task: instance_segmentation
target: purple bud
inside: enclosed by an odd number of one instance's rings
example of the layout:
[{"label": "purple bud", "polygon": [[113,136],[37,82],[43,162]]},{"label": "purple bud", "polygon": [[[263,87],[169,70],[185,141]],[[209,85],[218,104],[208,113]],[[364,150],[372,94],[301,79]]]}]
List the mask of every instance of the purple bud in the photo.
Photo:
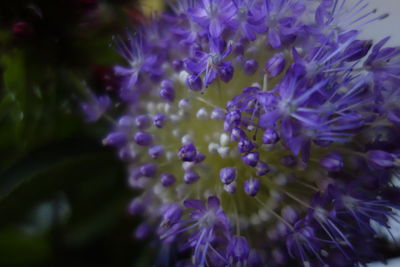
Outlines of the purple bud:
[{"label": "purple bud", "polygon": [[239,152],[242,153],[249,153],[254,147],[253,143],[246,137],[247,138],[241,138],[237,146]]},{"label": "purple bud", "polygon": [[372,41],[370,40],[354,40],[344,51],[343,53],[345,57],[345,61],[352,62],[350,61],[355,61],[362,58],[366,55],[367,55],[369,51],[372,46]]},{"label": "purple bud", "polygon": [[281,158],[281,162],[284,166],[289,167],[294,167],[297,163],[297,161],[295,157],[291,155],[286,155],[288,156],[284,156]]},{"label": "purple bud", "polygon": [[123,146],[126,142],[126,136],[124,133],[120,132],[112,132],[102,141],[103,145],[106,145],[118,147]]},{"label": "purple bud", "polygon": [[140,240],[144,240],[145,239],[150,235],[151,231],[151,230],[150,226],[146,223],[141,223],[136,229],[134,234],[136,239]]},{"label": "purple bud", "polygon": [[232,66],[230,62],[221,63],[224,65],[221,67],[219,67],[219,75],[222,81],[226,83],[228,83],[233,77],[234,72],[234,68]]},{"label": "purple bud", "polygon": [[225,113],[223,109],[218,107],[216,107],[216,109],[215,107],[211,113],[211,119],[216,120],[224,120],[225,118]]},{"label": "purple bud", "polygon": [[256,72],[258,68],[258,64],[256,60],[251,59],[244,61],[244,72],[248,75],[252,75]]},{"label": "purple bud", "polygon": [[163,128],[165,124],[166,120],[166,116],[163,114],[159,113],[155,115],[154,114],[153,121],[154,125],[158,128]]},{"label": "purple bud", "polygon": [[246,180],[244,183],[244,189],[245,193],[251,196],[256,196],[260,189],[260,183],[259,179],[255,178],[253,178]]},{"label": "purple bud", "polygon": [[262,266],[262,260],[260,256],[256,251],[252,250],[251,250],[249,255],[248,262],[248,267],[255,267]]},{"label": "purple bud", "polygon": [[155,159],[159,158],[163,156],[165,151],[164,147],[161,145],[154,145],[149,148],[148,153],[149,154],[151,158]]},{"label": "purple bud", "polygon": [[192,184],[198,181],[200,177],[197,173],[191,170],[189,170],[185,172],[184,177],[184,182],[187,184]]},{"label": "purple bud", "polygon": [[178,156],[181,161],[191,162],[195,161],[197,152],[196,149],[195,145],[191,143],[190,143],[182,146],[178,151]]},{"label": "purple bud", "polygon": [[367,152],[367,159],[374,165],[378,167],[385,168],[390,168],[395,166],[396,157],[392,154],[381,150],[371,150]]},{"label": "purple bud", "polygon": [[257,164],[259,159],[259,155],[258,152],[252,152],[247,154],[242,157],[242,161],[247,165],[252,166],[250,167],[255,167]]},{"label": "purple bud", "polygon": [[134,198],[130,203],[128,209],[129,214],[134,215],[138,215],[142,213],[145,209],[145,207],[142,200],[137,198]]},{"label": "purple bud", "polygon": [[159,94],[162,99],[169,102],[173,102],[175,98],[175,92],[173,88],[171,87],[165,87],[160,90]]},{"label": "purple bud", "polygon": [[279,137],[276,131],[272,128],[267,128],[264,132],[263,136],[262,137],[262,143],[265,144],[274,144],[279,141]]},{"label": "purple bud", "polygon": [[195,159],[195,163],[200,163],[204,161],[206,157],[203,153],[199,152],[197,152]]},{"label": "purple bud", "polygon": [[172,63],[173,69],[176,71],[181,71],[183,68],[183,61],[181,60],[173,60]]},{"label": "purple bud", "polygon": [[225,184],[223,187],[225,191],[231,194],[235,194],[237,189],[237,185],[236,181],[234,181],[229,184]]},{"label": "purple bud", "polygon": [[247,262],[247,260],[249,256],[250,250],[249,245],[245,237],[239,236],[234,236],[234,237],[230,239],[227,249],[227,255],[231,262],[235,263],[242,262]]},{"label": "purple bud", "polygon": [[163,220],[160,224],[164,227],[169,227],[179,221],[183,213],[182,207],[178,204],[170,204],[172,205],[168,205],[168,207],[164,209],[163,214]]},{"label": "purple bud", "polygon": [[234,53],[237,55],[243,55],[244,53],[244,47],[243,43],[240,42],[236,44],[234,49]]},{"label": "purple bud", "polygon": [[176,179],[174,175],[166,173],[162,173],[164,174],[161,174],[160,178],[161,182],[164,187],[168,187],[173,185],[175,183]]},{"label": "purple bud", "polygon": [[256,175],[261,176],[265,175],[266,174],[270,171],[270,169],[267,163],[263,162],[264,161],[259,161],[256,166],[255,169],[256,167]]},{"label": "purple bud", "polygon": [[343,167],[343,160],[341,155],[337,153],[331,153],[329,154],[324,156],[320,161],[320,165],[330,172],[336,172],[340,171]]},{"label": "purple bud", "polygon": [[277,76],[282,72],[285,67],[285,58],[283,53],[277,53],[267,62],[266,66],[266,70],[269,75],[273,77]]},{"label": "purple bud", "polygon": [[135,124],[138,129],[147,129],[151,124],[151,120],[149,116],[145,115],[140,115],[135,118]]},{"label": "purple bud", "polygon": [[188,87],[189,88],[194,91],[199,91],[203,89],[203,84],[201,79],[199,75],[197,75],[191,74],[193,75],[189,75],[186,80],[186,84]]},{"label": "purple bud", "polygon": [[118,151],[118,156],[121,160],[126,161],[130,161],[134,159],[137,155],[133,149],[129,146],[123,146],[125,147],[121,147]]},{"label": "purple bud", "polygon": [[239,141],[243,138],[246,138],[246,136],[245,132],[241,129],[237,127],[236,127],[232,129],[231,134],[231,140],[234,141]]},{"label": "purple bud", "polygon": [[142,165],[140,168],[140,172],[143,176],[148,177],[154,177],[157,171],[157,168],[155,164],[151,163],[149,163]]},{"label": "purple bud", "polygon": [[146,132],[140,131],[136,133],[134,137],[134,140],[138,145],[143,146],[148,146],[152,145],[153,141],[153,139],[152,135]]},{"label": "purple bud", "polygon": [[295,209],[290,206],[287,206],[283,208],[281,212],[283,218],[288,221],[288,222],[293,223],[298,219],[298,215]]},{"label": "purple bud", "polygon": [[220,170],[220,180],[225,184],[229,184],[233,182],[236,179],[237,175],[236,169],[233,167],[225,167]]},{"label": "purple bud", "polygon": [[122,128],[131,128],[135,123],[135,121],[133,117],[126,115],[124,116],[122,116],[118,121],[118,126]]},{"label": "purple bud", "polygon": [[238,110],[235,110],[228,112],[226,115],[224,123],[224,130],[227,131],[228,131],[235,127],[239,126],[241,119],[241,112]]}]

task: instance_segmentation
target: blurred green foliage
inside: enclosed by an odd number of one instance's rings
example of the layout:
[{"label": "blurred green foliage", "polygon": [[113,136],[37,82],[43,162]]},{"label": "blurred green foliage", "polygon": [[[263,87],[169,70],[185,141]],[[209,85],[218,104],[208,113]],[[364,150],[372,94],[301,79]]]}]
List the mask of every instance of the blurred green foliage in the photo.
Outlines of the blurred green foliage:
[{"label": "blurred green foliage", "polygon": [[[1,1],[0,6],[0,72],[1,76],[0,91],[0,266],[148,266],[152,255],[151,250],[132,238],[132,231],[138,222],[126,213],[126,208],[134,193],[126,186],[124,166],[118,161],[113,150],[101,146],[100,141],[110,125],[103,122],[87,126],[83,121],[78,107],[87,83],[91,88],[101,93],[110,90],[96,71],[121,60],[110,46],[113,34],[121,32],[132,14],[136,14],[134,1],[114,1],[48,0],[22,1]],[[24,28],[15,28],[22,20]],[[108,75],[101,72],[100,76]]]}]

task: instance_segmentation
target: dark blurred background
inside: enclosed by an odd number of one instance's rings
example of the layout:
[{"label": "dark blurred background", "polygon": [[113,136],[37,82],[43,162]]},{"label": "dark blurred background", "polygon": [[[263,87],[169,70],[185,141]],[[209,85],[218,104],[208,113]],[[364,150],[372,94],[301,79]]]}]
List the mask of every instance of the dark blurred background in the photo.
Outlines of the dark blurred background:
[{"label": "dark blurred background", "polygon": [[118,86],[111,67],[122,60],[112,47],[112,37],[122,33],[127,27],[134,28],[143,21],[143,9],[158,7],[156,2],[150,1],[143,3],[131,0],[15,0],[0,2],[0,241],[0,266],[149,266],[153,255],[148,244],[134,240],[132,232],[138,222],[126,212],[128,203],[135,193],[126,186],[124,166],[118,161],[113,150],[101,146],[101,140],[110,126],[107,122],[85,123],[78,105],[89,88],[98,94],[112,94]]}]

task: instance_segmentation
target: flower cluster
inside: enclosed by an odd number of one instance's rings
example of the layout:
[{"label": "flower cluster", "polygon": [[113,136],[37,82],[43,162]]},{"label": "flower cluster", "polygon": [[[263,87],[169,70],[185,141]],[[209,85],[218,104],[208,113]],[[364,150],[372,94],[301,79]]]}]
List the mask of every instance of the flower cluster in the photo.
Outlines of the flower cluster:
[{"label": "flower cluster", "polygon": [[[135,34],[130,34],[116,42],[118,51],[127,61],[127,65],[114,67],[122,82],[118,94],[118,109],[123,108],[104,144],[116,147],[121,160],[126,162],[129,172],[129,185],[142,193],[130,203],[129,212],[143,217],[143,223],[137,228],[136,236],[141,239],[152,235],[163,245],[175,251],[170,264],[177,266],[278,266],[297,263],[303,266],[355,266],[377,259],[376,251],[377,225],[388,229],[388,221],[394,218],[399,207],[399,190],[394,184],[400,164],[399,154],[400,92],[397,85],[400,81],[400,47],[385,47],[386,39],[374,44],[369,40],[359,40],[361,26],[386,17],[368,9],[368,4],[361,0],[351,4],[344,0],[179,0],[171,4],[170,11],[155,18]],[[91,119],[97,119],[105,109],[99,106],[94,109]]]}]

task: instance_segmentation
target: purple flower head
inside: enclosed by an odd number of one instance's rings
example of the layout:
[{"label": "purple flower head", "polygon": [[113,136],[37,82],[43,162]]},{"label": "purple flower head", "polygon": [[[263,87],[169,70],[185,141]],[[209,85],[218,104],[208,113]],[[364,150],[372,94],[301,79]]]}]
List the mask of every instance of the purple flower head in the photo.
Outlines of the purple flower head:
[{"label": "purple flower head", "polygon": [[369,8],[367,1],[325,0],[180,0],[171,2],[169,11],[154,17],[142,25],[135,36],[131,34],[116,41],[117,49],[128,63],[114,68],[120,79],[120,88],[112,98],[87,94],[89,98],[82,106],[90,121],[98,120],[111,107],[108,117],[115,113],[115,121],[103,140],[105,144],[116,148],[118,156],[128,168],[128,185],[138,191],[139,196],[129,204],[129,214],[141,215],[141,223],[136,233],[137,238],[154,237],[152,244],[162,250],[160,263],[167,257],[171,266],[339,266],[356,266],[380,259],[374,252],[381,250],[377,227],[389,231],[400,207],[400,189],[395,181],[400,165],[400,106],[400,47],[387,47],[388,37],[377,43],[363,39],[359,33],[363,26],[386,17]]}]

